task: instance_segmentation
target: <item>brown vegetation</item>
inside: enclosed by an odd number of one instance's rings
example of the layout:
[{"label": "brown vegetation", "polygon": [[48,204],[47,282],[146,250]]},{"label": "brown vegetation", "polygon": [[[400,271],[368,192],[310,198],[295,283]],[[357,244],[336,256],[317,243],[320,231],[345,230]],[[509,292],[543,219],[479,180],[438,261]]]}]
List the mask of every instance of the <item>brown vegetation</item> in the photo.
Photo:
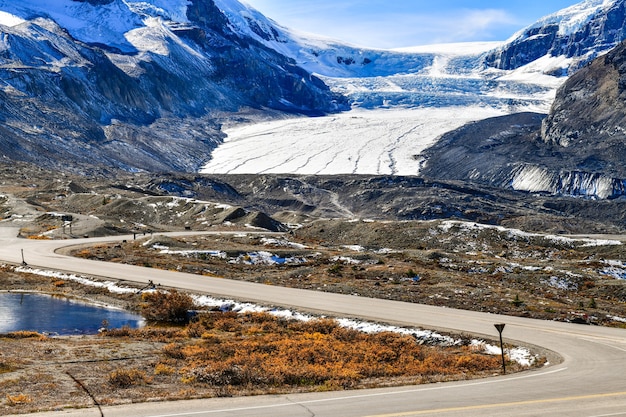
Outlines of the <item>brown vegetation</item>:
[{"label": "brown vegetation", "polygon": [[[108,330],[99,336],[75,338],[50,338],[34,334],[27,338],[10,335],[0,336],[1,358],[0,389],[7,397],[0,401],[0,415],[12,414],[44,409],[89,406],[93,404],[92,396],[102,405],[132,401],[189,399],[221,396],[345,389],[475,378],[499,372],[500,359],[480,352],[468,344],[446,348],[424,346],[412,337],[391,333],[367,334],[339,327],[334,320],[324,319],[301,322],[276,318],[265,313],[238,314],[227,312],[204,312],[186,326],[157,326],[134,330],[127,328]],[[510,370],[522,370],[518,364],[509,363]]]},{"label": "brown vegetation", "polygon": [[186,331],[201,335],[199,339],[172,343],[164,346],[165,357],[163,365],[176,367],[185,381],[216,386],[239,387],[255,390],[265,387],[281,389],[286,386],[297,387],[318,387],[315,389],[337,389],[367,386],[372,383],[400,378],[410,383],[420,383],[455,378],[474,377],[494,372],[499,366],[499,358],[483,354],[468,346],[443,349],[419,345],[413,337],[393,333],[367,334],[339,327],[333,319],[322,319],[306,322],[291,322],[281,323],[266,314],[258,313],[241,316],[233,313],[202,314]]},{"label": "brown vegetation", "polygon": [[193,299],[187,294],[179,292],[174,289],[169,291],[164,291],[146,292],[142,294],[141,313],[147,320],[158,322],[169,322],[180,323],[187,322],[189,318],[189,311],[193,309],[194,305]]}]

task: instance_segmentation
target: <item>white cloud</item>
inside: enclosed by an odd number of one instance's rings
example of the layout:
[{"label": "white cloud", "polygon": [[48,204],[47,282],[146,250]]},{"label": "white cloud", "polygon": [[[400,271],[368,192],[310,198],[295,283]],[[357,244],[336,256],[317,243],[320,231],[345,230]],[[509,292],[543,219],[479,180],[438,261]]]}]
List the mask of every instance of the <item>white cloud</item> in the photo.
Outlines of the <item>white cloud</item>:
[{"label": "white cloud", "polygon": [[361,46],[385,48],[395,48],[438,43],[473,41],[505,40],[525,24],[503,8],[487,8],[481,9],[463,8],[438,10],[434,12],[432,7],[427,11],[422,7],[409,7],[405,4],[398,4],[385,8],[382,1],[374,0],[363,2],[352,0],[341,1],[319,0],[315,2],[294,1],[286,2],[272,0],[247,0],[250,4],[265,12],[279,23],[296,30],[326,36]]},{"label": "white cloud", "polygon": [[465,9],[443,15],[431,14],[386,14],[374,16],[362,16],[352,19],[318,19],[312,16],[299,22],[299,28],[307,27],[306,31],[318,33],[359,45],[384,48],[393,48],[438,43],[495,40],[505,40],[522,25],[511,15],[504,10],[492,9],[481,10],[471,9]]},{"label": "white cloud", "polygon": [[450,22],[451,35],[458,41],[465,40],[474,40],[478,38],[483,39],[491,37],[496,30],[505,27],[515,26],[516,27],[520,24],[515,17],[503,10],[493,9],[488,9],[484,10],[464,10]]}]

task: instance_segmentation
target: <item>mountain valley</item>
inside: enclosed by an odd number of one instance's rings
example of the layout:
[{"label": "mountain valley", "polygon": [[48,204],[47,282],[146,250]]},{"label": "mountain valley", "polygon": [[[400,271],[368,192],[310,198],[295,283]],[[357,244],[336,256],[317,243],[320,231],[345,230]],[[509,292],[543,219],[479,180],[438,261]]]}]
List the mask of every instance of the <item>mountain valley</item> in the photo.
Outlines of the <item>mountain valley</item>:
[{"label": "mountain valley", "polygon": [[[4,238],[21,245],[38,240],[58,240],[71,244],[81,238],[117,236],[120,241],[63,248],[53,254],[146,267],[150,278],[163,271],[184,272],[200,279],[312,290],[321,292],[380,299],[586,325],[626,328],[626,108],[626,0],[587,0],[545,17],[503,42],[420,46],[401,50],[368,49],[290,30],[238,0],[22,0],[0,0],[0,221]],[[239,365],[216,372],[198,360],[208,345],[220,350],[224,335],[245,342],[266,336],[270,327],[290,336],[295,325],[282,318],[249,323],[251,315],[236,315],[237,304],[259,299],[217,300],[187,308],[218,316],[216,328],[204,329],[198,320],[185,327],[146,327],[144,331],[106,330],[97,336],[47,338],[27,332],[4,338],[0,367],[0,415],[66,407],[91,407],[94,397],[79,391],[72,375],[77,375],[104,404],[305,391],[322,391],[492,376],[500,364],[489,354],[490,367],[449,376],[442,372],[419,378],[386,374],[357,382],[338,380],[322,365],[326,379],[274,386],[262,375],[244,383]],[[21,250],[22,263],[0,265],[3,292],[34,291],[140,311],[146,304],[145,289],[173,289],[150,281],[147,287],[129,274],[118,280],[42,269],[30,260],[36,251]],[[533,363],[517,365],[508,346],[508,364],[515,372],[562,361],[556,353],[532,346]],[[410,329],[411,345],[438,344],[439,340]],[[466,339],[453,349],[458,356],[477,349]],[[293,308],[298,302],[287,299],[263,309]],[[318,328],[303,346],[325,333]],[[191,294],[196,300],[214,297],[206,293]],[[165,232],[181,232],[185,237],[164,236]],[[288,366],[273,366],[281,376]]]},{"label": "mountain valley", "polygon": [[[527,231],[560,234],[620,234],[626,229],[625,183],[621,100],[624,45],[606,52],[620,42],[614,29],[622,2],[590,0],[548,16],[503,43],[422,47],[404,51],[376,51],[298,35],[234,0],[194,0],[189,5],[114,1],[101,2],[68,2],[62,9],[31,0],[18,7],[10,2],[0,2],[5,14],[3,67],[5,83],[1,127],[3,218],[20,226],[21,237],[66,239],[71,237],[181,230],[205,230],[249,227],[287,233],[329,219],[399,222],[458,220]],[[567,34],[594,33],[594,40],[574,45]],[[532,47],[536,60],[522,63],[513,57]],[[99,32],[89,31],[71,17],[98,22]],[[556,54],[567,37],[570,47],[565,55]],[[537,45],[532,40],[547,34],[558,34]],[[45,17],[33,11],[46,7]]]}]

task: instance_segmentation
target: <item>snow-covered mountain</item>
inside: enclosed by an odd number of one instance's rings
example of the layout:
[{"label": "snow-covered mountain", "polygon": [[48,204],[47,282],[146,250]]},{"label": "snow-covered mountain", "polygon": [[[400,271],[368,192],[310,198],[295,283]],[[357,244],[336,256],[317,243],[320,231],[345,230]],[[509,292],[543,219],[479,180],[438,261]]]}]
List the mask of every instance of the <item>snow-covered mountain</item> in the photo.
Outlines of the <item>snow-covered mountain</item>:
[{"label": "snow-covered mountain", "polygon": [[626,9],[624,0],[586,0],[543,18],[517,33],[503,45],[487,55],[486,60],[488,65],[505,70],[512,70],[540,60],[546,63],[553,62],[553,67],[545,69],[558,76],[571,74],[591,60],[615,47],[626,38]]},{"label": "snow-covered mountain", "polygon": [[320,76],[332,90],[349,98],[353,105],[369,109],[384,107],[430,107],[484,105],[496,108],[505,108],[511,111],[530,108],[547,110],[556,88],[563,80],[556,77],[544,76],[542,68],[531,67],[518,70],[519,76],[508,71],[498,71],[488,68],[484,61],[486,54],[501,45],[501,42],[432,45],[398,50],[382,50],[346,44],[339,41],[288,29],[267,18],[252,8],[235,0],[214,0],[233,25],[234,30],[241,34],[252,37],[266,46],[294,59],[303,68]]},{"label": "snow-covered mountain", "polygon": [[557,87],[564,81],[564,77],[594,58],[606,52],[626,38],[623,28],[625,24],[624,0],[587,0],[543,18],[501,43],[437,45],[393,51],[360,47],[313,35],[301,33],[281,26],[247,5],[234,0],[215,0],[218,7],[223,10],[237,32],[249,36],[291,58],[308,71],[320,75],[333,91],[347,96],[354,105],[370,109],[382,107],[431,107],[480,105],[503,109],[509,112],[528,110],[547,112]]},{"label": "snow-covered mountain", "polygon": [[347,108],[343,98],[331,92],[323,82],[295,64],[292,60],[250,38],[233,31],[228,20],[211,0],[160,0],[142,1],[104,0],[32,0],[16,1],[0,0],[0,120],[0,152],[6,159],[19,159],[56,167],[89,166],[117,167],[132,170],[174,170],[193,171],[210,158],[210,153],[223,137],[215,117],[222,112],[236,112],[243,107],[319,115]]}]

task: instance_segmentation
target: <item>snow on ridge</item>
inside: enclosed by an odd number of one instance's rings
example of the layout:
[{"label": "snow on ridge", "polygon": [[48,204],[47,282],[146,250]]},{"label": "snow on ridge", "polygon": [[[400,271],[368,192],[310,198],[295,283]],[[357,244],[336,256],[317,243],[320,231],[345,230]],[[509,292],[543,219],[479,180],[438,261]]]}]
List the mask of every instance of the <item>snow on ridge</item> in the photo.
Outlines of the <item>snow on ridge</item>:
[{"label": "snow on ridge", "polygon": [[621,241],[617,240],[569,237],[558,235],[525,232],[519,229],[509,228],[502,226],[482,224],[473,222],[454,220],[445,220],[440,223],[439,228],[445,232],[449,232],[452,227],[457,226],[462,229],[469,231],[474,230],[482,230],[489,229],[508,233],[511,237],[532,238],[541,238],[564,244],[575,245],[579,244],[583,247],[610,246],[619,246],[623,244]]},{"label": "snow on ridge", "polygon": [[5,13],[26,20],[42,16],[47,16],[69,32],[76,39],[89,43],[99,43],[117,47],[123,50],[133,50],[124,37],[124,33],[142,25],[141,19],[131,11],[126,4],[118,0],[106,5],[94,6],[88,3],[84,3],[67,0],[50,1],[44,0],[23,0],[19,2],[4,0],[0,2],[0,9]]},{"label": "snow on ridge", "polygon": [[529,29],[541,27],[552,24],[559,24],[559,35],[568,35],[577,31],[596,15],[601,11],[611,7],[617,0],[586,0],[555,12],[540,19],[534,23],[520,30],[510,37],[506,42],[507,43],[514,41],[523,36]]},{"label": "snow on ridge", "polygon": [[265,40],[259,34],[252,30],[250,26],[251,22],[258,25],[260,29],[271,32],[273,27],[282,30],[286,30],[251,6],[246,3],[235,0],[214,0],[215,4],[228,19],[231,25],[233,25],[238,33],[243,33],[262,42]]},{"label": "snow on ridge", "polygon": [[137,13],[152,17],[159,17],[179,23],[185,23],[189,22],[187,15],[187,8],[190,3],[190,0],[149,0],[140,2],[130,1],[125,1],[131,10]]},{"label": "snow on ridge", "polygon": [[34,17],[45,16],[50,18],[70,33],[74,38],[87,43],[98,43],[116,47],[123,51],[134,52],[133,46],[126,38],[127,33],[135,29],[146,27],[146,19],[155,18],[182,23],[188,23],[186,15],[189,0],[149,0],[138,2],[117,0],[105,5],[94,5],[84,2],[79,2],[68,0],[51,1],[47,0],[24,0],[17,2],[6,0],[0,0],[0,24],[7,26],[14,26]]},{"label": "snow on ridge", "polygon": [[12,27],[20,24],[26,22],[26,20],[20,17],[10,13],[4,11],[0,11],[0,25],[3,25],[8,27]]},{"label": "snow on ridge", "polygon": [[615,0],[587,0],[571,6],[546,17],[540,20],[539,22],[548,23],[559,23],[559,35],[568,35],[574,33],[587,23],[599,12],[611,6],[615,3]]}]

